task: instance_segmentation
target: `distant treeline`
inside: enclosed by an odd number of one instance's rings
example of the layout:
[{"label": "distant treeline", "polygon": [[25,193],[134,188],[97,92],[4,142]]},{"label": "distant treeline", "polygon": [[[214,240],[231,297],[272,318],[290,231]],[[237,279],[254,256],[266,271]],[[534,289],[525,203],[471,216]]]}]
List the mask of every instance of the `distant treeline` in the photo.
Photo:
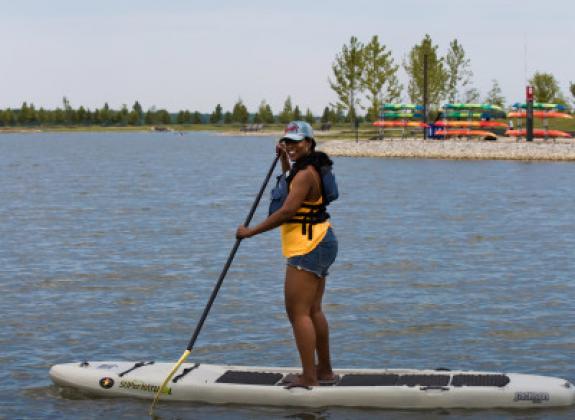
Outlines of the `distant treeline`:
[{"label": "distant treeline", "polygon": [[0,126],[7,127],[21,126],[25,127],[44,126],[88,126],[92,125],[107,126],[129,126],[183,124],[232,124],[261,123],[271,124],[278,123],[284,124],[293,120],[305,120],[311,123],[318,121],[335,123],[346,121],[347,117],[342,109],[336,110],[326,106],[320,118],[316,117],[308,108],[304,114],[297,105],[293,108],[290,96],[285,100],[282,112],[274,114],[269,104],[263,99],[256,113],[250,113],[240,98],[236,103],[231,111],[225,111],[218,103],[212,113],[204,113],[197,111],[181,110],[175,113],[171,113],[165,109],[157,109],[153,107],[145,111],[137,100],[130,109],[125,104],[118,110],[111,109],[106,102],[103,107],[92,110],[83,106],[73,109],[68,99],[63,97],[63,106],[52,110],[37,108],[31,103],[24,102],[20,108],[7,108],[0,111]]}]

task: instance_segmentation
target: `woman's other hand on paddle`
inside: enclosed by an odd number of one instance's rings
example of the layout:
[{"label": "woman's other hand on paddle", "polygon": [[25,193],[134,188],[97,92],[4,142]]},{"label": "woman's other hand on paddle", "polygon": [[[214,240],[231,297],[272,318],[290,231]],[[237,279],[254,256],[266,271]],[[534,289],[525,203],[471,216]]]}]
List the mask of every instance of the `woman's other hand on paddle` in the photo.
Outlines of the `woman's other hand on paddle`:
[{"label": "woman's other hand on paddle", "polygon": [[253,234],[253,233],[252,229],[242,225],[240,225],[237,229],[236,234],[236,238],[238,239],[242,239],[251,237]]},{"label": "woman's other hand on paddle", "polygon": [[281,141],[276,144],[276,156],[285,157],[287,157],[287,153],[285,143]]}]

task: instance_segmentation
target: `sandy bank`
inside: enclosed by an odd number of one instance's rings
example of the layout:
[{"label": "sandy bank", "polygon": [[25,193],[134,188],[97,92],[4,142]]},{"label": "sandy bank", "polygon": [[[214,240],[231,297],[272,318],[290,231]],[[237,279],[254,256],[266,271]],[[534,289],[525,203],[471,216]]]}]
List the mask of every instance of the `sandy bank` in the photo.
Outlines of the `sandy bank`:
[{"label": "sandy bank", "polygon": [[401,158],[464,159],[515,160],[542,160],[575,161],[575,140],[538,140],[528,143],[524,141],[518,142],[511,139],[500,139],[496,141],[458,140],[449,140],[445,141],[413,139],[388,139],[364,141],[340,140],[320,141],[318,148],[333,156]]}]

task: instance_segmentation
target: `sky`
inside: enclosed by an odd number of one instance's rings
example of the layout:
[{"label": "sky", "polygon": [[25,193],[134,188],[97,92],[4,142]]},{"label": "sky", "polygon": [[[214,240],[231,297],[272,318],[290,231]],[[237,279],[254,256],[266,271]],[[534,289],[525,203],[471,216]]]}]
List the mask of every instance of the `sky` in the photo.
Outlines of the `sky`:
[{"label": "sky", "polygon": [[[353,35],[365,44],[375,35],[390,50],[397,64],[402,64],[412,47],[429,34],[441,55],[445,54],[452,39],[458,39],[470,59],[474,85],[484,97],[496,78],[509,105],[524,98],[526,81],[535,71],[552,73],[559,82],[564,94],[569,95],[569,83],[575,80],[575,0],[490,0],[472,1],[432,0],[274,1],[247,0],[241,1],[151,0],[0,0],[0,108],[19,107],[25,101],[50,110],[61,105],[65,95],[73,106],[101,107],[106,101],[113,109],[139,101],[145,109],[155,106],[172,112],[182,109],[211,113],[218,103],[229,111],[240,98],[252,113],[264,99],[277,114],[288,96],[303,110],[307,108],[320,115],[325,106],[337,100],[328,82],[336,56]],[[407,77],[402,67],[399,74],[401,82],[407,87]]]}]

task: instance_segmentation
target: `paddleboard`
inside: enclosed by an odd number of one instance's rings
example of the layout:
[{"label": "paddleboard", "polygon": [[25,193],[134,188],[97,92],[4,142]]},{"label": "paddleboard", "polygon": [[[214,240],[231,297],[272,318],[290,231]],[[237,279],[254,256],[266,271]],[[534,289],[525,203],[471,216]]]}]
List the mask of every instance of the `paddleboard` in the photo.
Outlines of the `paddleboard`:
[{"label": "paddleboard", "polygon": [[[575,388],[569,381],[560,378],[521,374],[450,370],[446,369],[428,370],[402,369],[339,369],[334,372],[340,376],[335,383],[305,388],[298,387],[287,389],[285,382],[286,376],[300,371],[294,368],[253,367],[224,365],[183,363],[162,393],[161,401],[184,401],[219,404],[239,404],[281,406],[306,406],[310,407],[345,406],[408,409],[457,408],[523,408],[568,406],[575,403]],[[173,367],[173,363],[108,361],[58,364],[52,367],[49,373],[53,381],[60,386],[74,389],[88,395],[103,397],[118,397],[152,399]]]}]

